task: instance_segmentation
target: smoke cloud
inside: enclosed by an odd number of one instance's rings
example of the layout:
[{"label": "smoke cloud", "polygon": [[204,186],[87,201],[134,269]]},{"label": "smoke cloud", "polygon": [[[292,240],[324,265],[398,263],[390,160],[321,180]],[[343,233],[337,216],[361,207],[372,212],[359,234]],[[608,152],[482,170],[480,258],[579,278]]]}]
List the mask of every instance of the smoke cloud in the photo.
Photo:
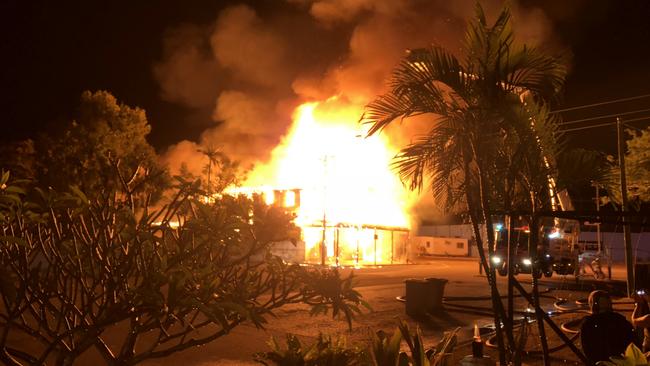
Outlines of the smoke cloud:
[{"label": "smoke cloud", "polygon": [[[404,0],[287,0],[282,6],[260,10],[247,5],[237,5],[223,9],[211,24],[183,25],[170,30],[165,37],[163,58],[154,66],[154,74],[159,82],[162,98],[193,109],[207,109],[211,111],[211,127],[204,131],[199,142],[183,141],[169,148],[164,158],[177,169],[184,160],[188,167],[198,172],[205,160],[197,150],[202,147],[214,146],[245,165],[265,162],[291,125],[291,116],[296,106],[307,101],[319,101],[335,96],[356,105],[364,105],[384,90],[391,71],[408,49],[438,45],[457,53],[462,46],[466,22],[474,13],[475,0]],[[520,41],[539,46],[556,45],[549,20],[541,10],[511,3],[515,33]],[[388,131],[399,144],[408,143],[411,134],[424,131],[427,121],[417,120]],[[493,19],[502,7],[501,0],[481,1],[488,19]]]},{"label": "smoke cloud", "polygon": [[226,9],[221,13],[216,23],[215,31],[212,35],[210,41],[215,59],[221,65],[229,71],[234,80],[241,82],[248,82],[258,86],[269,87],[282,87],[276,82],[286,80],[289,70],[286,66],[285,54],[286,46],[282,37],[271,27],[263,23],[253,9],[243,5]]},{"label": "smoke cloud", "polygon": [[153,72],[160,85],[162,98],[171,102],[175,102],[193,109],[208,108],[212,106],[217,95],[221,78],[219,65],[212,56],[206,38],[210,34],[204,29],[195,25],[184,25],[168,32],[163,45],[163,62],[155,64]]}]

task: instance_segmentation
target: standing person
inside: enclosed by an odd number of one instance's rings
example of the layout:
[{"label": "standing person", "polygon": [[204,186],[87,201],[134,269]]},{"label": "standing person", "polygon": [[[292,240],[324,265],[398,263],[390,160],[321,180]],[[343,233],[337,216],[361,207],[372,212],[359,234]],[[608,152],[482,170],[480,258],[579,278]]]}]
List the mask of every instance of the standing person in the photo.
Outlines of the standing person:
[{"label": "standing person", "polygon": [[609,361],[611,356],[619,356],[623,354],[630,343],[634,342],[635,338],[633,326],[627,320],[624,316],[612,310],[612,302],[608,293],[604,291],[598,290],[590,293],[588,300],[591,312],[584,320],[580,331],[582,348],[587,358],[594,364],[599,361]]},{"label": "standing person", "polygon": [[640,289],[634,294],[635,306],[631,318],[633,326],[643,330],[643,339],[642,348],[643,352],[650,352],[650,307],[648,301],[649,296],[646,289]]}]

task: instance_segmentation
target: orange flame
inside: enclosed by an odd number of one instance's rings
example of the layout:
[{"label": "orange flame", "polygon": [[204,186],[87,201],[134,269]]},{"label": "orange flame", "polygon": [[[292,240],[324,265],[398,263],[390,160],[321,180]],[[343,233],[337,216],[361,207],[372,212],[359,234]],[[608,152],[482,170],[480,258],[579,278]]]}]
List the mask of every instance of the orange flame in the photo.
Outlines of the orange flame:
[{"label": "orange flame", "polygon": [[[395,260],[396,235],[401,243],[408,234],[410,203],[413,199],[390,168],[390,164],[397,151],[390,146],[385,135],[366,136],[366,131],[356,122],[364,109],[360,106],[342,103],[336,98],[331,98],[326,101],[301,104],[295,111],[293,125],[281,144],[273,150],[271,162],[257,168],[250,174],[246,185],[261,187],[267,203],[283,204],[277,201],[272,190],[286,190],[282,199],[285,207],[296,206],[296,224],[302,228],[307,261],[316,261],[326,253],[329,262],[384,263]],[[324,240],[326,248],[320,247]],[[294,194],[299,189],[299,198]]]}]

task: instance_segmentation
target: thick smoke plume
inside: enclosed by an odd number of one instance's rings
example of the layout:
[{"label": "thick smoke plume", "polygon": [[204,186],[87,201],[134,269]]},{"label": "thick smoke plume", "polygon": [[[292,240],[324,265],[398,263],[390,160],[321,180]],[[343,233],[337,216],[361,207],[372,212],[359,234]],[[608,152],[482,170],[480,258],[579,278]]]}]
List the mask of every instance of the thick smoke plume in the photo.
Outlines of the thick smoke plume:
[{"label": "thick smoke plume", "polygon": [[[247,165],[265,162],[290,126],[292,112],[296,106],[307,101],[324,100],[332,96],[356,105],[364,105],[384,89],[392,69],[409,48],[425,47],[435,43],[456,53],[462,45],[466,22],[474,14],[475,0],[288,0],[271,10],[259,11],[249,5],[237,5],[222,9],[212,24],[183,25],[169,31],[164,41],[164,55],[154,69],[163,98],[212,116],[212,126],[206,129],[198,142],[184,141],[168,149],[165,158],[174,171],[183,162],[196,171],[208,161],[196,150],[209,146],[216,148]],[[544,45],[551,40],[550,23],[542,11],[532,8],[522,8],[515,3],[511,5],[515,30],[519,40],[534,45]],[[499,1],[481,1],[489,19],[493,19],[503,4]],[[400,142],[407,141],[414,129],[402,128],[397,137]]]}]

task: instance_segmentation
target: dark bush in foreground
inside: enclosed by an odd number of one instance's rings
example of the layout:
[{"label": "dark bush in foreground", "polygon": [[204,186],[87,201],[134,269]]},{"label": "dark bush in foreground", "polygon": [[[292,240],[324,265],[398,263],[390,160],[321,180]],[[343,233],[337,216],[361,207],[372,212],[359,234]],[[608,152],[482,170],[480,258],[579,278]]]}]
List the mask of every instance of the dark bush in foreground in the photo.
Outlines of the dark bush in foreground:
[{"label": "dark bush in foreground", "polygon": [[[310,345],[305,345],[294,335],[287,335],[286,348],[282,347],[273,337],[269,343],[272,351],[255,354],[255,360],[263,365],[292,366],[355,366],[359,365],[376,366],[442,366],[449,365],[450,356],[456,344],[456,334],[459,328],[446,333],[437,345],[429,347],[425,346],[419,327],[413,335],[406,322],[402,322],[391,336],[380,330],[374,335],[369,345],[356,345],[348,346],[346,340],[343,336],[329,336],[320,334],[316,342]],[[408,346],[409,353],[400,350],[403,340]]]},{"label": "dark bush in foreground", "polygon": [[[261,328],[272,310],[290,303],[308,303],[318,312],[332,309],[335,316],[345,317],[349,322],[362,303],[360,296],[352,287],[352,278],[342,279],[336,271],[318,270],[284,263],[269,252],[269,245],[275,241],[289,239],[296,232],[287,214],[253,199],[225,195],[208,203],[198,189],[198,184],[180,180],[169,201],[162,209],[137,208],[129,192],[135,192],[126,184],[119,191],[111,189],[89,198],[76,188],[64,193],[31,188],[28,182],[9,182],[9,174],[3,174],[0,183],[0,294],[2,300],[0,338],[0,360],[9,365],[52,363],[68,366],[83,353],[94,349],[110,365],[132,365],[151,358],[158,358],[226,336],[230,330],[246,320]],[[119,335],[120,344],[107,341],[106,334]],[[10,342],[17,337],[30,340],[17,343]],[[143,197],[137,202],[149,202]]]}]

